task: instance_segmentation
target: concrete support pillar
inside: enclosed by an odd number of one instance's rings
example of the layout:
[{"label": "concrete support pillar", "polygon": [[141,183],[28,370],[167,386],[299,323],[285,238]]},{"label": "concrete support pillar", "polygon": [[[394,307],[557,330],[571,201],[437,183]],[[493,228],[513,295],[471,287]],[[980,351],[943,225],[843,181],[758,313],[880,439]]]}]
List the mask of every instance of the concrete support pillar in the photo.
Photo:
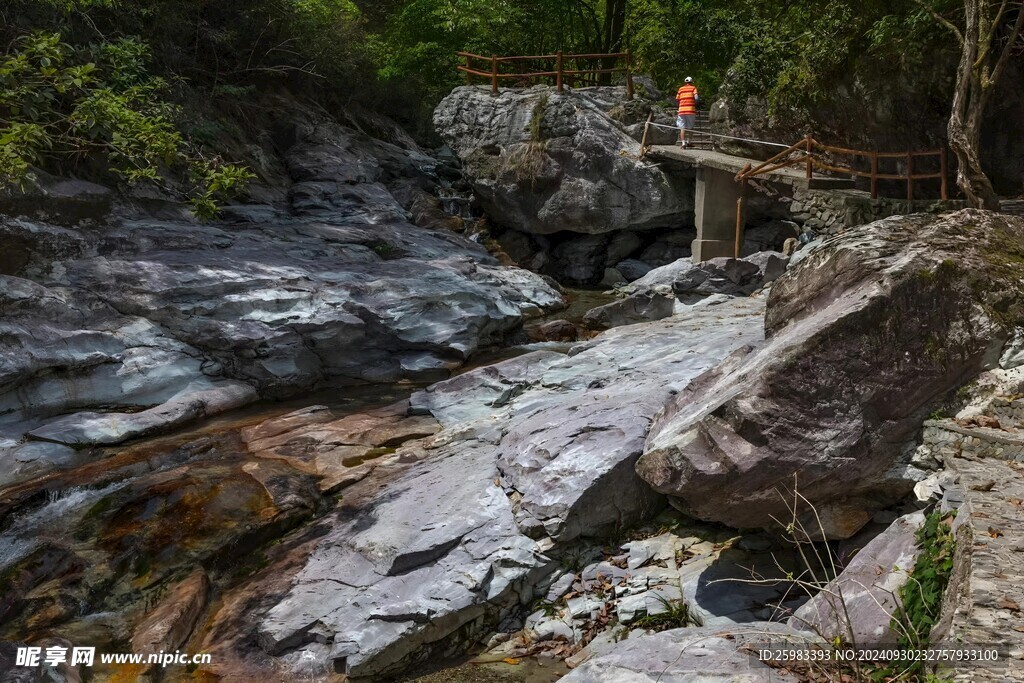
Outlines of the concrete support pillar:
[{"label": "concrete support pillar", "polygon": [[708,167],[701,167],[697,170],[695,204],[695,219],[697,231],[697,239],[692,242],[693,262],[697,263],[718,257],[732,257],[735,253],[736,214],[740,188],[732,173]]}]

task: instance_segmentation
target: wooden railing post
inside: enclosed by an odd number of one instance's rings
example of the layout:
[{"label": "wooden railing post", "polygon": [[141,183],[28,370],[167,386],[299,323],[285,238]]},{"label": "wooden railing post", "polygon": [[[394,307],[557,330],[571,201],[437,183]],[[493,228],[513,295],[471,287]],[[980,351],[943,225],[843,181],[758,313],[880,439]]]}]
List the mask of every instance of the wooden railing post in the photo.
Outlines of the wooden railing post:
[{"label": "wooden railing post", "polygon": [[560,49],[556,55],[556,81],[557,91],[561,94],[564,90],[564,72],[563,53]]},{"label": "wooden railing post", "polygon": [[813,176],[813,157],[814,141],[811,135],[807,135],[805,138],[805,148],[807,157],[806,162],[806,178],[809,182]]},{"label": "wooden railing post", "polygon": [[[740,257],[742,237],[745,223],[745,203],[747,182],[744,179],[741,183],[739,196],[737,200],[737,211],[734,240],[734,258],[739,259]],[[749,168],[749,163],[746,168]]]},{"label": "wooden railing post", "polygon": [[626,83],[627,99],[632,100],[634,97],[634,86],[632,77],[631,62],[631,56],[630,51],[627,50],[625,54],[626,76]]},{"label": "wooden railing post", "polygon": [[914,158],[912,152],[908,150],[907,155],[907,201],[913,201],[914,195],[913,175],[914,173]]},{"label": "wooden railing post", "polygon": [[498,95],[498,60],[496,55],[492,55],[491,62],[492,86],[492,95]]},{"label": "wooden railing post", "polygon": [[941,185],[940,196],[943,201],[948,200],[948,165],[947,148],[943,146],[940,153]]},{"label": "wooden railing post", "polygon": [[466,63],[466,81],[467,85],[472,85],[472,74],[469,72],[472,68],[472,59],[468,55],[465,57]]},{"label": "wooden railing post", "polygon": [[650,125],[653,119],[653,111],[651,111],[648,116],[642,137],[641,144],[641,158],[646,154],[647,142],[649,131]]},{"label": "wooden railing post", "polygon": [[878,199],[878,182],[879,160],[879,156],[877,150],[876,150],[871,153],[871,199]]}]

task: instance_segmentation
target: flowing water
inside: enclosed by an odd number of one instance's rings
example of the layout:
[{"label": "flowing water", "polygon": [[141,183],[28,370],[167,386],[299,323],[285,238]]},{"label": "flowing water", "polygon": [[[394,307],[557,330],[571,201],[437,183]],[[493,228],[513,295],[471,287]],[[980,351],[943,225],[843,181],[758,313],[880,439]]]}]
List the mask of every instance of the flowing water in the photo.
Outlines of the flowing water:
[{"label": "flowing water", "polygon": [[100,499],[124,486],[124,481],[97,489],[78,487],[52,492],[47,495],[47,502],[40,507],[14,516],[9,525],[0,536],[0,574],[6,568],[27,555],[44,543],[49,541],[58,543],[68,541],[68,520],[76,518]]}]

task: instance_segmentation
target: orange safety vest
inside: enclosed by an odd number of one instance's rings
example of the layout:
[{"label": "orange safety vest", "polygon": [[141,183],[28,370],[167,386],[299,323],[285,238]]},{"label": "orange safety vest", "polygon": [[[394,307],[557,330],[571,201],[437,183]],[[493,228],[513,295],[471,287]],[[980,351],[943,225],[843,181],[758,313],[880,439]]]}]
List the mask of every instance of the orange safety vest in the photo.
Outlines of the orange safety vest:
[{"label": "orange safety vest", "polygon": [[695,115],[697,112],[697,102],[698,93],[697,88],[691,84],[686,84],[679,89],[677,94],[678,110],[678,115]]}]

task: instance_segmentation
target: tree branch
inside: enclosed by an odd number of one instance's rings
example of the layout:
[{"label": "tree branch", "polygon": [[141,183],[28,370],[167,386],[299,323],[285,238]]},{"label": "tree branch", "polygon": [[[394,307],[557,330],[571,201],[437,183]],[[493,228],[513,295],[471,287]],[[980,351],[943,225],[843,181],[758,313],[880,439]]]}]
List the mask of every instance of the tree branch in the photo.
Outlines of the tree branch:
[{"label": "tree branch", "polygon": [[953,33],[962,45],[965,41],[963,34],[954,23],[940,14],[929,4],[924,0],[916,0],[917,4],[931,15],[934,19]]},{"label": "tree branch", "polygon": [[993,70],[990,80],[990,85],[997,83],[1006,67],[1010,56],[1013,52],[1014,46],[1024,30],[1024,10],[1018,10],[1018,15],[1016,21],[999,58]]}]

